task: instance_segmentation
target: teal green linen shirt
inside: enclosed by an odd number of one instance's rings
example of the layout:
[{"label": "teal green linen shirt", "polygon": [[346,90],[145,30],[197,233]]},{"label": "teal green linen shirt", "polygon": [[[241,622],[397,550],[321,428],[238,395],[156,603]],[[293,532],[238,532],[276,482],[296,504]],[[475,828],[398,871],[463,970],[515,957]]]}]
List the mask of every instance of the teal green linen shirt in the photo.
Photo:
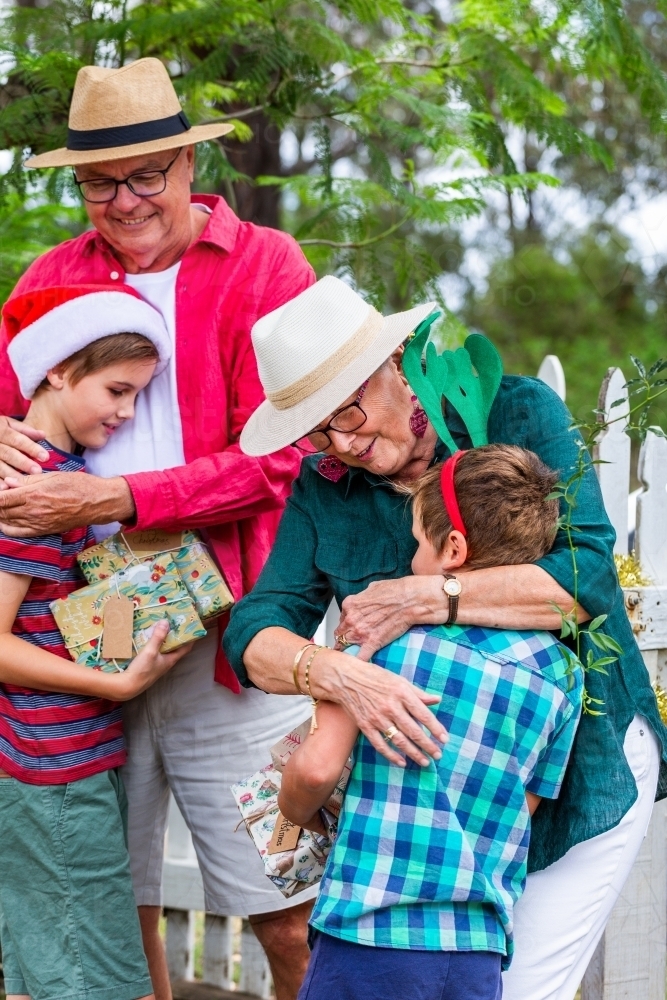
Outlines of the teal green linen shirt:
[{"label": "teal green linen shirt", "polygon": [[[333,596],[340,605],[346,596],[363,591],[372,581],[409,576],[416,544],[411,534],[411,509],[386,481],[362,469],[353,469],[335,484],[317,473],[317,458],[307,458],[292,489],[271,554],[254,590],[234,607],[224,638],[225,651],[242,684],[251,686],[242,660],[246,647],[259,630],[278,625],[303,636],[313,635]],[[596,475],[591,466],[581,485],[573,520],[578,530],[576,536],[580,602],[592,616],[608,615],[602,629],[617,640],[624,652],[605,674],[586,674],[587,693],[603,701],[603,716],[582,716],[560,797],[542,802],[533,819],[528,871],[541,870],[562,857],[572,846],[615,827],[637,798],[636,784],[623,752],[624,733],[636,712],[647,718],[663,748],[657,798],[667,797],[667,732],[660,718],[648,675],[627,617],[613,559],[614,531],[606,515]],[[572,416],[556,394],[539,380],[520,376],[504,376],[488,421],[488,441],[515,444],[531,450],[564,478],[576,464],[578,435],[571,427]],[[569,593],[574,593],[572,558],[564,532],[559,532],[551,551],[537,563]],[[449,407],[445,417],[458,447],[469,448],[471,441],[458,415]],[[590,643],[584,636],[581,656],[584,663]]]}]

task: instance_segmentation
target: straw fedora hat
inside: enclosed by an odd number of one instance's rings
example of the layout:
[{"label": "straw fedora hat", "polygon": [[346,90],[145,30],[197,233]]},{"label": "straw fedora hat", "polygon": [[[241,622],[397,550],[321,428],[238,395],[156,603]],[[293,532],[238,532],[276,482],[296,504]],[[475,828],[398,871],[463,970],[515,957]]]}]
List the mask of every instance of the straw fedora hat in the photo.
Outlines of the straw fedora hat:
[{"label": "straw fedora hat", "polygon": [[191,126],[182,109],[167,70],[157,58],[143,58],[117,69],[109,69],[96,66],[85,66],[77,74],[70,108],[67,146],[35,156],[26,161],[25,167],[37,168],[73,166],[111,160],[180,147],[219,137],[233,130],[233,125],[226,123]]},{"label": "straw fedora hat", "polygon": [[246,454],[256,456],[270,454],[300,439],[336,409],[369,378],[408,336],[436,307],[435,303],[423,304],[408,311],[384,317],[344,282],[333,276],[326,276],[281,307],[255,322],[251,333],[260,378],[267,398],[251,416],[241,433],[240,446]]}]

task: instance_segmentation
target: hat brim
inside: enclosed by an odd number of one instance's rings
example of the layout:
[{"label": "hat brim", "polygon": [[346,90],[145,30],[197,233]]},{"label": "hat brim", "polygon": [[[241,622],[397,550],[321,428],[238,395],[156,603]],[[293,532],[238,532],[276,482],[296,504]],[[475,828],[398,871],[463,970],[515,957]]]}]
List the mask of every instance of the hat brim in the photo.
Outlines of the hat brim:
[{"label": "hat brim", "polygon": [[135,144],[104,149],[86,150],[72,150],[65,148],[56,149],[30,158],[23,165],[28,168],[40,168],[74,166],[116,160],[186,146],[220,137],[234,130],[234,125],[227,123],[213,123],[207,125],[193,126],[186,132],[177,135]]},{"label": "hat brim", "polygon": [[382,327],[370,346],[328,383],[305,400],[289,409],[279,410],[266,399],[251,416],[243,429],[240,439],[240,446],[245,455],[258,456],[270,454],[291,444],[305,436],[325,418],[343,404],[391,355],[417,326],[424,319],[437,308],[436,303],[427,303],[407,311],[386,317]]}]

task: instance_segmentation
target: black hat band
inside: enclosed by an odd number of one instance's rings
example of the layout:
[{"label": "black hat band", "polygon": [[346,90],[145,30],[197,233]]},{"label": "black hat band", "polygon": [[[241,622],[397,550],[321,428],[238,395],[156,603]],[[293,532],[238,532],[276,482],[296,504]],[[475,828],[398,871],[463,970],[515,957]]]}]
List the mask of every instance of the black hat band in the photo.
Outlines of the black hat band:
[{"label": "black hat band", "polygon": [[192,128],[186,116],[182,111],[174,115],[166,118],[130,125],[91,130],[80,130],[68,129],[67,149],[74,151],[88,151],[133,145],[183,134]]}]

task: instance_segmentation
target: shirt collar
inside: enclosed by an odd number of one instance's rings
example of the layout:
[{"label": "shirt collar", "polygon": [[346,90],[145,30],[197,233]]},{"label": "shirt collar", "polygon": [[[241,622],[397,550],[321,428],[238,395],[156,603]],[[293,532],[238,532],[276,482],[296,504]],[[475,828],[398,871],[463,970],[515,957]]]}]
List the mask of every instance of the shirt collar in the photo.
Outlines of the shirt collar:
[{"label": "shirt collar", "polygon": [[[231,252],[236,244],[240,222],[238,218],[221,196],[206,194],[191,194],[191,203],[205,204],[211,211],[206,227],[198,239],[188,249],[186,253],[199,243],[204,242],[218,247],[226,252]],[[102,235],[93,229],[87,235],[88,239],[80,252],[85,256],[89,256],[96,249],[106,254],[113,254],[112,249]]]}]

